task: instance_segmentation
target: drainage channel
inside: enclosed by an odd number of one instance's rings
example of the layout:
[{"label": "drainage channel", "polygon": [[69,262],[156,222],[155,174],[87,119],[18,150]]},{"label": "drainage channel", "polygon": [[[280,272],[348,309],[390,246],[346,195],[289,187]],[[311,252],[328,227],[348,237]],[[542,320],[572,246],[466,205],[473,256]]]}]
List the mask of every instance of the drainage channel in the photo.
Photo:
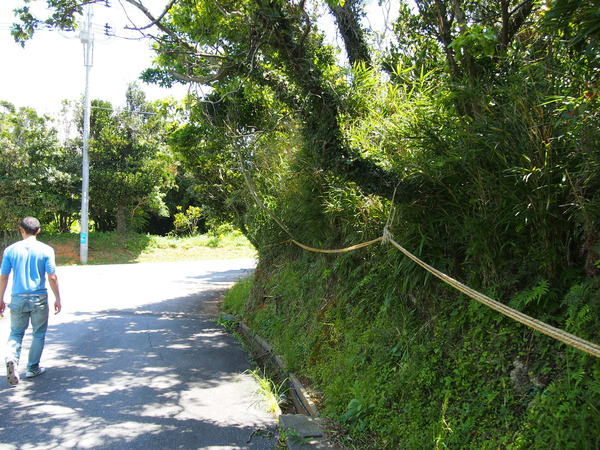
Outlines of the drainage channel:
[{"label": "drainage channel", "polygon": [[244,342],[249,346],[255,360],[264,365],[270,372],[275,374],[281,380],[286,380],[288,387],[288,396],[292,403],[294,409],[279,416],[279,428],[287,435],[286,443],[289,450],[339,449],[328,442],[322,428],[322,422],[319,417],[317,408],[306,389],[294,374],[289,372],[283,360],[265,340],[253,333],[251,329],[242,322],[231,316],[227,315],[222,318],[229,322],[237,324],[237,329],[240,333]]}]

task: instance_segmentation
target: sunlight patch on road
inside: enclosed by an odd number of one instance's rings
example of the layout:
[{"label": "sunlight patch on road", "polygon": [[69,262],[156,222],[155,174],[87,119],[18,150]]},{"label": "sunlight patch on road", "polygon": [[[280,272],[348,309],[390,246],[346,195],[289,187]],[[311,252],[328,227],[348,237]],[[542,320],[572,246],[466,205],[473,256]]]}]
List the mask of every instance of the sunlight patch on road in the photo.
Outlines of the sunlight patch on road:
[{"label": "sunlight patch on road", "polygon": [[135,412],[141,416],[157,418],[173,418],[178,416],[182,411],[182,407],[174,402],[161,402],[159,403],[154,403],[145,405],[140,409]]},{"label": "sunlight patch on road", "polygon": [[163,374],[158,376],[122,375],[116,375],[102,383],[94,383],[78,389],[69,389],[70,392],[81,400],[84,398],[89,401],[98,397],[108,396],[112,394],[120,392],[124,395],[134,392],[141,387],[158,390],[169,389],[181,384],[178,376],[174,374]]},{"label": "sunlight patch on road", "polygon": [[86,422],[73,423],[69,425],[71,426],[56,430],[61,434],[56,436],[59,440],[61,448],[79,448],[83,449],[100,448],[108,446],[111,442],[116,441],[121,445],[125,442],[130,442],[135,440],[139,436],[152,433],[156,433],[164,429],[164,425],[149,423],[140,423],[132,421],[128,421],[108,424],[104,420],[98,419],[92,423]]},{"label": "sunlight patch on road", "polygon": [[193,347],[190,342],[190,344],[174,344],[166,346],[165,348],[169,349],[178,350],[185,350],[193,348]]}]

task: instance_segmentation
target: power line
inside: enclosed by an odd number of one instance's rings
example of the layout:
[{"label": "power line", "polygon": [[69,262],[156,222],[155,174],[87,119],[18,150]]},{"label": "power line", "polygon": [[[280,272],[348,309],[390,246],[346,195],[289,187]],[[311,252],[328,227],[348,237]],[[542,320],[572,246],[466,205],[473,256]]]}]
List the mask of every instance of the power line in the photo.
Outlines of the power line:
[{"label": "power line", "polygon": [[[110,38],[137,41],[145,39],[150,39],[145,34],[134,36],[134,33],[139,33],[126,26],[122,26],[118,27],[111,23],[107,22],[100,24],[92,22],[91,26],[94,32]],[[39,21],[31,27],[35,34],[42,31],[52,31],[56,28],[42,21]],[[4,20],[0,21],[0,31],[11,31],[16,23],[18,25],[18,19],[16,16],[14,22],[9,22]],[[110,9],[113,6],[110,0],[105,0],[101,2],[95,2],[94,4],[103,6]],[[74,29],[66,29],[62,30],[58,30],[64,33],[77,33],[78,30]],[[132,21],[125,10],[125,14],[131,23]],[[75,36],[72,38],[77,38],[80,36]]]}]

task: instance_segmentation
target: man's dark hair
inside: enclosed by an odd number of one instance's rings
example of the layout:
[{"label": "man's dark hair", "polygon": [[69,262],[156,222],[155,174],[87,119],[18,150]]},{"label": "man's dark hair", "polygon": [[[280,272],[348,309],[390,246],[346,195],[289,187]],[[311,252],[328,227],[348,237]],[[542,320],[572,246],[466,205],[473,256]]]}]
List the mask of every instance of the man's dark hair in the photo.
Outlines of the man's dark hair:
[{"label": "man's dark hair", "polygon": [[20,226],[23,228],[27,235],[36,235],[40,229],[40,224],[39,220],[33,217],[26,217],[21,220]]}]

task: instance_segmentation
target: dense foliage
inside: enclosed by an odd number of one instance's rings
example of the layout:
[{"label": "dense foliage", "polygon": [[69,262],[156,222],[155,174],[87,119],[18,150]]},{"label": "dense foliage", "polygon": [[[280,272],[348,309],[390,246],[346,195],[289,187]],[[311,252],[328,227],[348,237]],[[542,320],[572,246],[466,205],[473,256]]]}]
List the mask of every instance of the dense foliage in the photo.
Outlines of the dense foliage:
[{"label": "dense foliage", "polygon": [[80,181],[80,163],[76,151],[72,148],[61,145],[55,128],[47,117],[41,117],[31,108],[18,108],[8,102],[0,102],[0,232],[13,231],[20,218],[35,211],[39,217],[47,223],[54,222],[58,228],[66,229],[73,211],[77,207],[78,191],[77,185]]},{"label": "dense foliage", "polygon": [[122,111],[113,111],[111,105],[105,102],[92,101],[90,144],[90,171],[93,175],[90,179],[90,216],[101,230],[116,229],[124,233],[128,228],[141,229],[137,221],[145,219],[150,212],[169,216],[169,211],[163,200],[174,179],[175,165],[166,143],[167,130],[164,123],[164,119],[153,105],[146,101],[143,93],[137,86],[131,85],[126,95],[127,101],[126,109]]},{"label": "dense foliage", "polygon": [[[170,2],[164,14],[147,17],[156,27],[157,66],[145,72],[144,79],[160,83],[193,82],[209,86],[208,94],[192,102],[187,121],[172,131],[170,143],[192,186],[215,217],[234,219],[260,251],[260,261],[247,301],[228,306],[274,345],[294,370],[308,377],[321,392],[323,413],[343,424],[358,447],[405,448],[454,447],[499,448],[597,448],[600,444],[600,360],[509,320],[445,286],[389,246],[375,246],[335,256],[308,252],[288,242],[289,237],[317,248],[338,248],[380,237],[386,224],[396,241],[436,268],[527,314],[592,341],[598,342],[600,303],[600,137],[598,1],[520,1],[416,0],[413,8],[403,1],[394,28],[395,38],[386,49],[369,50],[369,31],[360,20],[364,4],[359,0],[315,2],[315,11],[304,1],[270,0],[181,0]],[[343,64],[317,27],[318,8],[327,8],[335,19],[350,64]],[[22,11],[23,26],[13,33],[21,40],[35,21]],[[58,0],[51,3],[67,14],[74,4]],[[68,26],[68,17],[59,14],[54,24]]]},{"label": "dense foliage", "polygon": [[[121,232],[151,230],[165,216],[169,223],[163,230],[163,234],[173,229],[172,216],[179,206],[187,206],[198,201],[196,193],[181,194],[190,175],[179,168],[167,143],[171,127],[177,124],[177,107],[169,101],[151,103],[146,101],[144,92],[133,83],[125,94],[127,104],[125,108],[114,108],[108,101],[92,100],[91,129],[89,144],[90,164],[90,216],[93,229],[97,231],[117,230]],[[41,218],[47,231],[70,232],[76,227],[81,205],[82,108],[80,103],[64,103],[60,117],[39,116],[32,108],[18,108],[4,101],[0,106],[0,135],[2,174],[0,185],[2,192],[2,203],[0,207],[0,231],[14,231],[19,220],[25,215],[34,214]]]}]

